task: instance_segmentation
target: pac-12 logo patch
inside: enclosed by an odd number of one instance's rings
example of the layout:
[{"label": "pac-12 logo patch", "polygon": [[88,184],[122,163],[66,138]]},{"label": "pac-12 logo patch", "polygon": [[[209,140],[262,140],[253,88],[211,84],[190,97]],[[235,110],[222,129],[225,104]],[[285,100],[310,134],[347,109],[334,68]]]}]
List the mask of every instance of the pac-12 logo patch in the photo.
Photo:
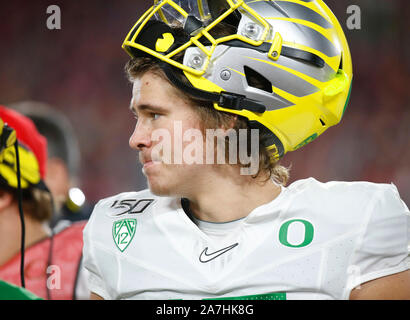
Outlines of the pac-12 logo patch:
[{"label": "pac-12 logo patch", "polygon": [[135,219],[123,219],[113,223],[112,233],[113,235],[113,239],[118,249],[122,252],[127,248],[133,239],[134,237],[137,224],[137,220]]}]

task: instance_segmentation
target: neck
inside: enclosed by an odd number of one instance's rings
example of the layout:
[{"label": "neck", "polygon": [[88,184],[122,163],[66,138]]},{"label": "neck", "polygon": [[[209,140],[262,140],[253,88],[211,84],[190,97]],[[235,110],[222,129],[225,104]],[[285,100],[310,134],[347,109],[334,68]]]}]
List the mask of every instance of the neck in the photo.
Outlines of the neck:
[{"label": "neck", "polygon": [[[21,247],[21,223],[17,212],[11,212],[8,214],[1,214],[2,218],[0,221],[0,266],[7,262],[16,255],[20,253]],[[31,218],[31,217],[25,214],[25,248],[27,248],[41,240],[49,236],[49,230],[40,222]]]},{"label": "neck", "polygon": [[217,174],[203,175],[209,177],[202,183],[198,182],[187,197],[190,201],[190,208],[193,213],[198,219],[211,222],[226,222],[244,218],[254,209],[275,199],[281,193],[281,187],[273,183],[271,179],[267,179],[266,176],[254,179],[250,176],[239,176],[236,174],[226,175],[226,169],[223,175]]}]

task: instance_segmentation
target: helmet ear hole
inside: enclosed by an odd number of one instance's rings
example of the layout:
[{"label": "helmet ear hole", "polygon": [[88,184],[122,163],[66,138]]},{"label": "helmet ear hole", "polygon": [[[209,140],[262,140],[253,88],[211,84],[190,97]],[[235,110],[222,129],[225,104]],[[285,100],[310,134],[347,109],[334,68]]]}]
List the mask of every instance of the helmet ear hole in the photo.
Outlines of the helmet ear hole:
[{"label": "helmet ear hole", "polygon": [[273,93],[273,90],[271,82],[262,75],[256,71],[249,67],[245,66],[244,67],[245,74],[248,85],[248,86],[262,90],[269,93]]}]

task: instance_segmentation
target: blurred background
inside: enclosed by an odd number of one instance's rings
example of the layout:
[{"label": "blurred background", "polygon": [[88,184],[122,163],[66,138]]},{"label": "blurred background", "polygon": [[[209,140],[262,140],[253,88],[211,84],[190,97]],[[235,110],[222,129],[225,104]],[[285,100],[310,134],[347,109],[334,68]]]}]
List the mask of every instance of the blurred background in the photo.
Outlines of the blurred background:
[{"label": "blurred background", "polygon": [[[48,103],[66,115],[78,135],[81,154],[79,185],[90,202],[124,191],[139,190],[146,187],[136,153],[128,147],[128,141],[133,129],[134,119],[128,108],[131,95],[131,85],[127,82],[123,68],[128,58],[121,48],[122,41],[135,21],[150,5],[150,1],[115,0],[108,3],[100,0],[77,1],[14,0],[0,3],[0,104],[9,105],[24,100],[34,100]],[[287,155],[281,163],[286,166],[291,165],[291,181],[312,176],[321,181],[340,180],[354,181],[393,182],[398,188],[402,198],[410,206],[410,45],[408,38],[410,27],[410,0],[326,0],[327,4],[334,12],[343,26],[350,45],[354,66],[354,83],[350,103],[342,122],[306,147]],[[61,30],[49,30],[45,24],[49,15],[46,11],[49,5],[59,5],[62,15]],[[361,30],[349,30],[345,24],[349,16],[346,9],[351,5],[358,5],[361,10]]]}]

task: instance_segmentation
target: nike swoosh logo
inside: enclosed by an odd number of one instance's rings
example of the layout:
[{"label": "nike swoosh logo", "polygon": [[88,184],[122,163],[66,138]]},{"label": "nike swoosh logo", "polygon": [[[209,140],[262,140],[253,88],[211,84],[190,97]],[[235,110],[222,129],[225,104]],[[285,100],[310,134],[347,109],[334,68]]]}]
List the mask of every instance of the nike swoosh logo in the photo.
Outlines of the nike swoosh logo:
[{"label": "nike swoosh logo", "polygon": [[199,261],[202,263],[206,263],[212,260],[229,251],[237,246],[238,246],[239,243],[235,243],[235,244],[211,253],[208,253],[208,247],[205,248],[201,253],[199,257]]}]

